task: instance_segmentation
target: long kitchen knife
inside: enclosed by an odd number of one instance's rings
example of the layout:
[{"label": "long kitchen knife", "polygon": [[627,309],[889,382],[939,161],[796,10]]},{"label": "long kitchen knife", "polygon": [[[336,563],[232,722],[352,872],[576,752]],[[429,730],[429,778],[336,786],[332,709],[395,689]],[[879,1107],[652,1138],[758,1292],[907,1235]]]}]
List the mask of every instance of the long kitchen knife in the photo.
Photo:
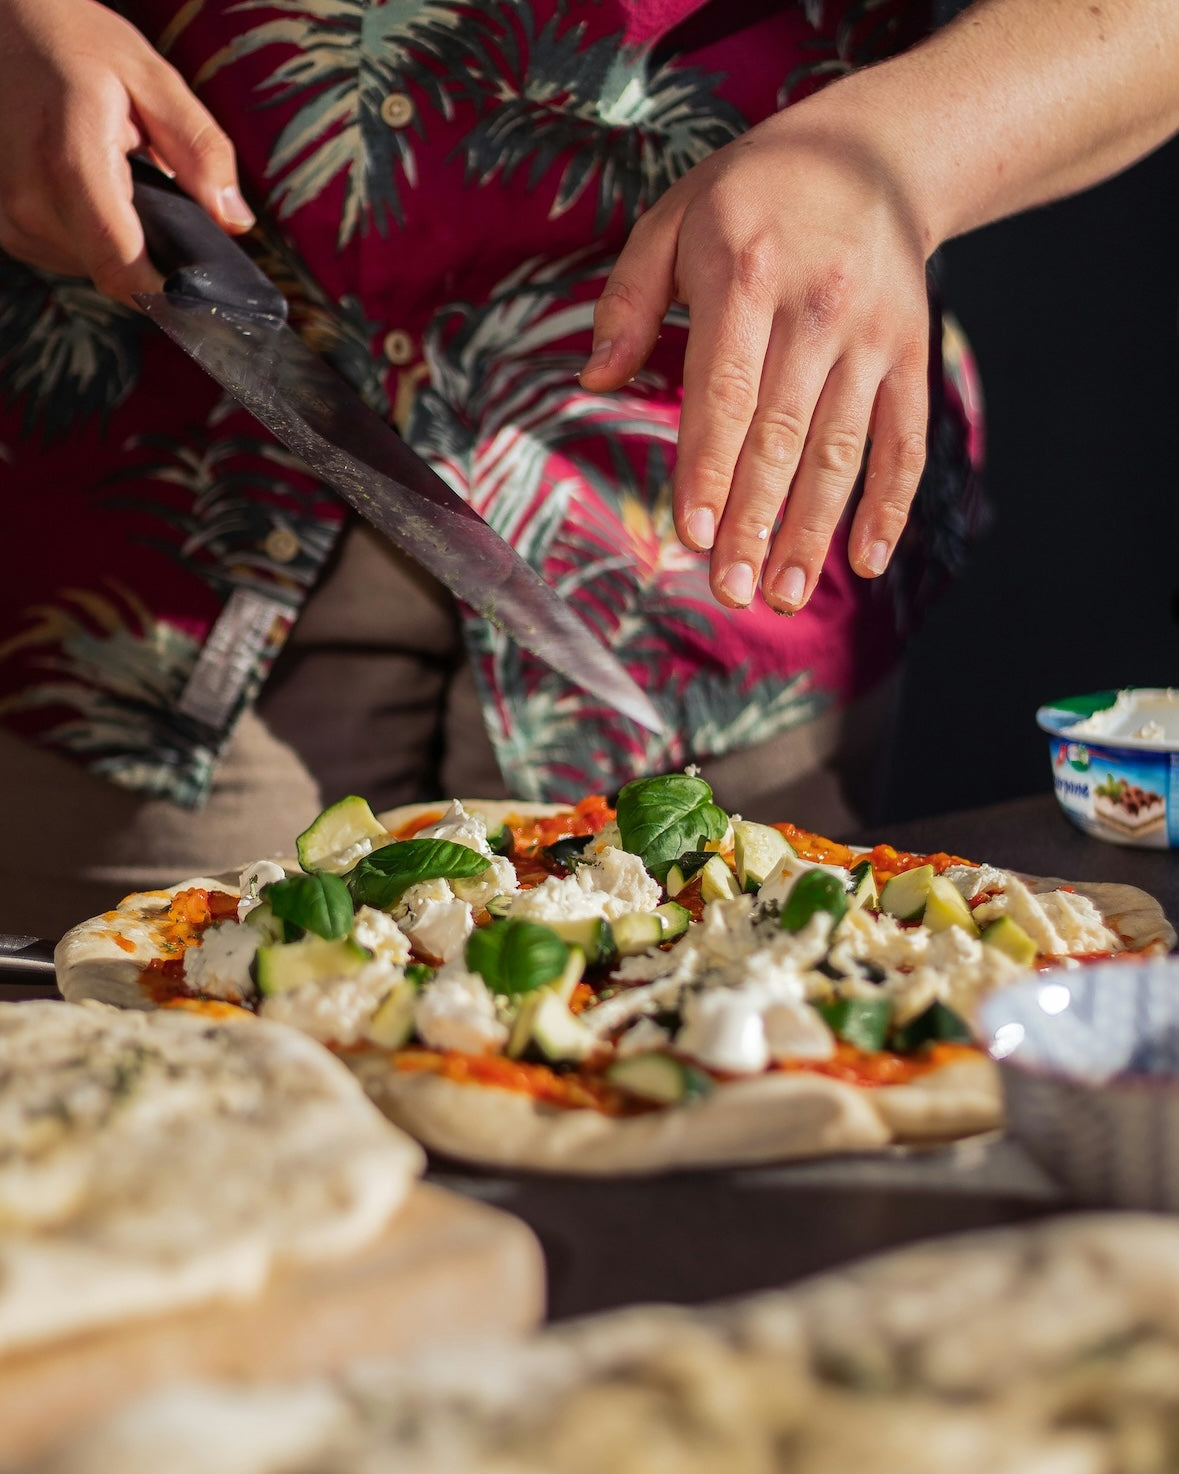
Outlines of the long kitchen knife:
[{"label": "long kitchen knife", "polygon": [[208,373],[362,515],[459,598],[569,680],[657,734],[666,729],[652,702],[620,663],[522,557],[465,502],[286,325],[286,299],[206,212],[147,162],[133,158],[134,199],[153,261],[168,276],[162,293],[135,296],[143,310]]}]

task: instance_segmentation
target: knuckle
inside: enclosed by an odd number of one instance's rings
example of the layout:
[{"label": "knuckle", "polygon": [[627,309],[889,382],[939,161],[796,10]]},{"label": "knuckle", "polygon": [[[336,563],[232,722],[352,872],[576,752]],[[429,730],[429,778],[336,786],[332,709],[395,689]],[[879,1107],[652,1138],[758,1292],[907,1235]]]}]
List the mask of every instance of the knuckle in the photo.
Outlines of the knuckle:
[{"label": "knuckle", "polygon": [[189,151],[200,167],[216,173],[225,173],[233,167],[234,150],[227,136],[213,120],[207,116],[196,122],[188,142]]},{"label": "knuckle", "polygon": [[596,321],[600,314],[607,315],[619,309],[627,311],[637,311],[640,307],[642,299],[641,292],[637,284],[625,276],[615,274],[611,276],[603,288],[596,303],[594,315]]},{"label": "knuckle", "polygon": [[796,411],[785,408],[761,410],[754,416],[747,439],[748,447],[756,459],[778,466],[788,466],[797,463],[804,445],[807,427],[803,416]]},{"label": "knuckle", "polygon": [[732,487],[733,475],[733,464],[716,459],[706,458],[694,468],[692,480],[698,496],[703,503],[715,507],[723,507]]},{"label": "knuckle", "polygon": [[819,334],[829,331],[845,312],[854,286],[854,275],[840,264],[829,265],[809,286],[804,297],[804,318],[812,333]]},{"label": "knuckle", "polygon": [[5,192],[3,199],[0,203],[0,232],[13,238],[20,237],[35,239],[42,235],[45,219],[40,191],[24,188],[15,188]]},{"label": "knuckle", "polygon": [[730,269],[731,279],[740,292],[758,299],[767,299],[775,295],[774,280],[780,261],[780,252],[770,240],[764,237],[747,242],[734,251]]},{"label": "knuckle", "polygon": [[808,455],[817,471],[826,478],[842,482],[852,481],[859,470],[863,452],[863,440],[859,433],[847,426],[827,426],[817,435],[808,451]]},{"label": "knuckle", "polygon": [[725,362],[714,366],[709,373],[708,390],[710,405],[728,420],[749,424],[756,401],[757,387],[747,366],[737,362]]},{"label": "knuckle", "polygon": [[924,470],[927,455],[926,438],[923,432],[913,430],[899,434],[887,445],[883,447],[885,468],[890,479],[908,489],[910,497]]}]

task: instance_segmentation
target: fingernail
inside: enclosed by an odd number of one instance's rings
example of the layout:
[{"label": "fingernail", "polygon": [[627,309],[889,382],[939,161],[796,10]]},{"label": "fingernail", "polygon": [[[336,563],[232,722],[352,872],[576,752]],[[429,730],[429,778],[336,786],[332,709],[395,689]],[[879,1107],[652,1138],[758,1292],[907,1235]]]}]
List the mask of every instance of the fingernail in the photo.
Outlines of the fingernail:
[{"label": "fingernail", "polygon": [[883,540],[877,540],[870,545],[864,556],[864,564],[874,576],[881,574],[887,565],[889,554],[889,545]]},{"label": "fingernail", "polygon": [[772,598],[782,604],[798,608],[802,603],[805,589],[805,572],[799,567],[789,567],[774,580],[770,590]]},{"label": "fingernail", "polygon": [[611,340],[604,340],[595,345],[590,356],[582,370],[583,374],[595,371],[606,366],[610,359],[613,346]]},{"label": "fingernail", "polygon": [[687,533],[699,550],[707,550],[711,548],[715,539],[716,521],[713,511],[709,508],[696,508],[687,519]]},{"label": "fingernail", "polygon": [[754,584],[754,571],[750,563],[738,562],[727,570],[721,581],[721,587],[731,600],[741,605],[748,605],[753,596]]},{"label": "fingernail", "polygon": [[250,228],[255,222],[255,217],[236,187],[228,186],[221,191],[218,198],[219,205],[222,216],[230,224],[244,228]]}]

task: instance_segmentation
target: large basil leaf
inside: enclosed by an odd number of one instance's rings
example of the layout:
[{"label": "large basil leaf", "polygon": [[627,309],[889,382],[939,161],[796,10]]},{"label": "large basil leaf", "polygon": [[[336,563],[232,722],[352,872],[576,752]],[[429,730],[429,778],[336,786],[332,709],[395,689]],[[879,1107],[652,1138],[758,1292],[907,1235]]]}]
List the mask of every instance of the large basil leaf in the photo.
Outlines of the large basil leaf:
[{"label": "large basil leaf", "polygon": [[550,927],[522,919],[506,919],[491,922],[474,930],[467,941],[465,956],[467,967],[482,976],[490,991],[511,996],[528,992],[552,982],[562,974],[568,962],[569,947]]},{"label": "large basil leaf", "polygon": [[684,773],[634,780],[620,790],[617,805],[617,820],[623,849],[640,856],[649,872],[661,881],[665,879],[668,868],[685,851],[703,849],[707,843],[722,840],[728,828],[728,816],[712,799],[712,789],[703,779]]},{"label": "large basil leaf", "polygon": [[264,897],[274,915],[291,926],[329,940],[343,938],[350,933],[354,916],[353,902],[347,886],[339,877],[326,873],[311,875],[292,875],[264,887]]},{"label": "large basil leaf", "polygon": [[470,848],[445,839],[417,838],[386,845],[361,859],[349,877],[349,885],[357,903],[388,910],[397,903],[406,889],[416,883],[441,878],[472,878],[483,873],[489,866],[489,858]]}]

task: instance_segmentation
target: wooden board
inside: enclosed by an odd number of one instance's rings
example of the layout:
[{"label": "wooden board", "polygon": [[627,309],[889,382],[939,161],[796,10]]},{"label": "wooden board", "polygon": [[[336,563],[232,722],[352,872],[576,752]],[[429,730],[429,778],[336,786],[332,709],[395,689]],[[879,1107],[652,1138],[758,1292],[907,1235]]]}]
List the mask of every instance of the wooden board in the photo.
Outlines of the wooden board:
[{"label": "wooden board", "polygon": [[256,1302],[215,1305],[98,1331],[0,1359],[0,1468],[28,1459],[90,1421],[153,1387],[194,1376],[252,1382],[327,1372],[362,1356],[392,1356],[487,1334],[522,1333],[537,1324],[544,1312],[544,1261],[537,1239],[518,1218],[437,1187],[420,1183],[382,1237],[357,1257],[282,1274]]}]

